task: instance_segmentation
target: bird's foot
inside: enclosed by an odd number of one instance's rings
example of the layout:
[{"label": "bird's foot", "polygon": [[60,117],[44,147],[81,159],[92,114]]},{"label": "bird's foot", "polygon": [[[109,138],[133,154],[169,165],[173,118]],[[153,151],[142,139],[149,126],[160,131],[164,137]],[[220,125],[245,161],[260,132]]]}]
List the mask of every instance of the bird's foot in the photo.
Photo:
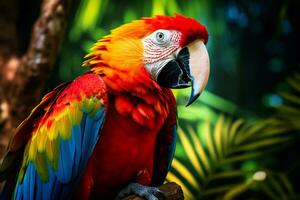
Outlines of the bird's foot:
[{"label": "bird's foot", "polygon": [[164,194],[156,187],[151,187],[142,185],[138,183],[132,183],[130,184],[122,190],[119,193],[115,199],[116,200],[118,200],[125,197],[133,194],[144,198],[148,200],[159,200],[164,199]]}]

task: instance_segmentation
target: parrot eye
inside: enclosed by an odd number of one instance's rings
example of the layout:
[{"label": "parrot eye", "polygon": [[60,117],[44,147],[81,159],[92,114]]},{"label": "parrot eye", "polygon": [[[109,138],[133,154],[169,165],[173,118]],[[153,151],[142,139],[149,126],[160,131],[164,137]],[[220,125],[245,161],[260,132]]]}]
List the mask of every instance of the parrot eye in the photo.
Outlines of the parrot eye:
[{"label": "parrot eye", "polygon": [[164,34],[161,32],[157,32],[156,35],[156,40],[159,41],[163,41],[164,39]]},{"label": "parrot eye", "polygon": [[151,39],[155,44],[160,45],[165,45],[170,42],[171,34],[171,32],[167,30],[157,30],[157,31],[153,33]]}]

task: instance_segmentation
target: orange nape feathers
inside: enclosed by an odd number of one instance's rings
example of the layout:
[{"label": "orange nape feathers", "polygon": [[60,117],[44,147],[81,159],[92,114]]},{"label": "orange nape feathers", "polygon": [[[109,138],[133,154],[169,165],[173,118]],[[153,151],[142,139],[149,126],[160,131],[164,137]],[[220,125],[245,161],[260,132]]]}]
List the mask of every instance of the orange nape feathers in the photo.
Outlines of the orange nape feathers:
[{"label": "orange nape feathers", "polygon": [[101,39],[91,48],[92,52],[84,57],[89,59],[85,61],[83,65],[91,67],[91,70],[97,74],[103,74],[109,76],[115,72],[115,70],[128,73],[128,75],[133,74],[143,66],[143,48],[141,38],[146,35],[152,32],[146,25],[143,20],[137,20],[131,23],[126,24],[116,29],[112,30],[111,34]]}]

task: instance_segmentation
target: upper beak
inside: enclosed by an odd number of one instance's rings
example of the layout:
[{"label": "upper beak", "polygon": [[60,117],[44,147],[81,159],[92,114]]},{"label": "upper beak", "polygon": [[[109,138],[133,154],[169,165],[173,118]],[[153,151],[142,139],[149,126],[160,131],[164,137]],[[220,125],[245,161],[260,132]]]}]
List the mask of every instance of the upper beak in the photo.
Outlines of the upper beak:
[{"label": "upper beak", "polygon": [[201,40],[197,40],[187,45],[190,57],[189,58],[189,66],[192,85],[192,89],[190,97],[188,102],[186,106],[188,106],[194,102],[200,95],[204,89],[208,81],[210,68],[209,56],[205,45],[203,41]]},{"label": "upper beak", "polygon": [[187,87],[191,85],[192,87],[191,94],[188,102],[186,106],[188,106],[194,102],[198,98],[205,87],[207,83],[209,75],[210,66],[208,53],[205,45],[202,40],[196,40],[189,44],[185,47],[181,49],[175,59],[170,60],[162,69],[159,73],[157,79],[158,83],[163,86],[173,88],[183,88]]}]

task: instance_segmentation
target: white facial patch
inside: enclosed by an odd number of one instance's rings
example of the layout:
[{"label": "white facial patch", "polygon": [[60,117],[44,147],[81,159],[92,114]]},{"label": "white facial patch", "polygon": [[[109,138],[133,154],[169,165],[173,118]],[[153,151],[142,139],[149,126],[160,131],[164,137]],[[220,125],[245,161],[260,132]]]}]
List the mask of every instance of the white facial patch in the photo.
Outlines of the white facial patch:
[{"label": "white facial patch", "polygon": [[182,34],[180,32],[173,30],[167,30],[159,29],[143,39],[144,51],[144,63],[147,70],[151,75],[154,80],[156,80],[159,73],[164,66],[171,60],[175,58],[180,49],[179,43]]}]

